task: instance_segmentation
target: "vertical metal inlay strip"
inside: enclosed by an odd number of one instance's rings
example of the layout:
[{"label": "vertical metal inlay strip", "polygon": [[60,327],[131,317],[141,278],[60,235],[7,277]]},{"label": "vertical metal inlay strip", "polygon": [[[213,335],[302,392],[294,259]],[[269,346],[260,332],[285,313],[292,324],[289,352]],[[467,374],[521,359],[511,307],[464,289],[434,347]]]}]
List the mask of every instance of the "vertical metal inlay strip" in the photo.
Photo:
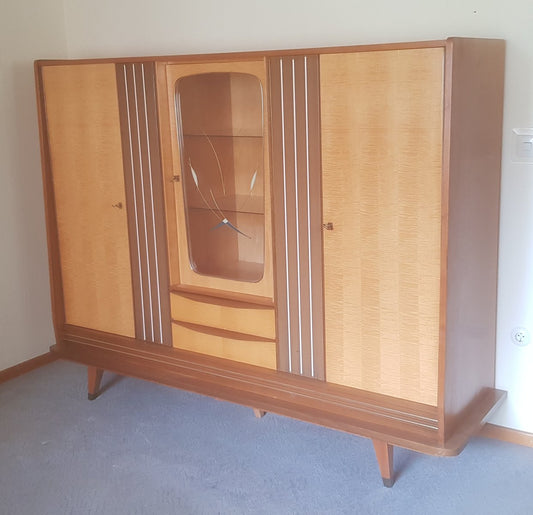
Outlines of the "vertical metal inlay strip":
[{"label": "vertical metal inlay strip", "polygon": [[284,226],[285,252],[286,268],[286,286],[287,308],[287,327],[288,349],[288,364],[289,372],[292,372],[292,344],[291,337],[290,294],[289,271],[288,262],[289,264],[288,248],[288,232],[287,227],[288,223],[287,202],[287,181],[286,160],[285,137],[285,112],[284,89],[283,59],[281,57],[279,61],[280,67],[280,83],[281,115],[282,146],[283,180],[283,186]]},{"label": "vertical metal inlay strip", "polygon": [[140,295],[141,299],[139,304],[141,309],[143,333],[142,337],[146,340],[146,332],[145,309],[143,300],[144,296],[142,278],[142,268],[140,244],[139,218],[138,211],[138,207],[136,187],[136,181],[134,168],[133,147],[133,133],[131,124],[130,107],[130,98],[128,92],[128,88],[127,65],[123,65],[124,83],[124,90],[125,94],[128,131],[129,146],[131,165],[131,169],[130,169],[133,188],[132,187],[135,226],[136,230],[136,242],[139,277]]},{"label": "vertical metal inlay strip", "polygon": [[312,236],[310,244],[312,260],[311,264],[312,302],[310,306],[313,326],[313,351],[314,377],[321,380],[325,380],[324,317],[323,294],[323,249],[322,204],[321,156],[320,113],[320,61],[318,55],[308,56],[308,116],[309,120],[308,131],[309,145],[308,149],[309,155],[310,181],[309,188],[311,203],[314,207],[310,213],[310,232]]},{"label": "vertical metal inlay strip", "polygon": [[311,178],[310,170],[309,153],[309,122],[308,89],[308,76],[307,55],[304,58],[304,76],[305,98],[305,139],[306,155],[307,191],[307,225],[308,247],[308,263],[309,285],[309,317],[310,339],[310,344],[311,376],[315,376],[314,365],[314,345],[313,322],[313,301],[312,272],[311,226],[310,184]]}]

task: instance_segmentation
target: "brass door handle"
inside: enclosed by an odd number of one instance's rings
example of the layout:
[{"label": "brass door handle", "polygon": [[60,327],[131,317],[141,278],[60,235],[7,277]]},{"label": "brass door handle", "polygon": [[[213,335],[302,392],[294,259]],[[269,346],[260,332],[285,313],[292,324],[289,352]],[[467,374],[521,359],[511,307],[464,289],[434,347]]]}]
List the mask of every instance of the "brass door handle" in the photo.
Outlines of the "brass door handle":
[{"label": "brass door handle", "polygon": [[118,204],[113,204],[112,207],[115,208],[122,209],[123,207],[123,203],[121,202],[116,203]]}]

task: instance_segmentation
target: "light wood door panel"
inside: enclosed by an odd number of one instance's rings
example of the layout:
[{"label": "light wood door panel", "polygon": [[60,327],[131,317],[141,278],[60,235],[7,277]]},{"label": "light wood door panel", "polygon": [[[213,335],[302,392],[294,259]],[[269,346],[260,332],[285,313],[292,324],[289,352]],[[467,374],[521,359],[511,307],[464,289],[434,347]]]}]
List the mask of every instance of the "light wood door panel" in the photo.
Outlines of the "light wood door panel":
[{"label": "light wood door panel", "polygon": [[43,79],[46,117],[58,228],[59,246],[66,323],[127,336],[135,336],[134,323],[131,274],[120,128],[115,69],[115,64],[88,64],[43,67]]},{"label": "light wood door panel", "polygon": [[323,221],[333,223],[333,230],[324,232],[326,350],[326,377],[327,381],[432,405],[437,404],[441,252],[440,248],[443,90],[443,49],[397,50],[320,56],[323,192]]}]

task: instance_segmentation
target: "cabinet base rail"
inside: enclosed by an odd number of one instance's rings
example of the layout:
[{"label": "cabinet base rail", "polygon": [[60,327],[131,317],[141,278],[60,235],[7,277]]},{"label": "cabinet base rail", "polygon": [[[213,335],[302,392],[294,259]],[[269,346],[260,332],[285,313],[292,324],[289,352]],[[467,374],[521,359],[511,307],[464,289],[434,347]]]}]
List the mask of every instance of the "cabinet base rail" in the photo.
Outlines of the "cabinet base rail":
[{"label": "cabinet base rail", "polygon": [[504,399],[507,392],[486,388],[469,408],[467,416],[459,417],[452,435],[444,441],[437,416],[437,408],[290,374],[215,358],[123,337],[67,326],[72,330],[50,349],[62,358],[88,366],[88,398],[92,400],[98,397],[103,370],[182,389],[251,407],[257,417],[271,412],[372,439],[384,485],[391,487],[394,481],[393,468],[393,445],[430,455],[451,456],[459,454],[470,438],[478,432],[485,420]]}]

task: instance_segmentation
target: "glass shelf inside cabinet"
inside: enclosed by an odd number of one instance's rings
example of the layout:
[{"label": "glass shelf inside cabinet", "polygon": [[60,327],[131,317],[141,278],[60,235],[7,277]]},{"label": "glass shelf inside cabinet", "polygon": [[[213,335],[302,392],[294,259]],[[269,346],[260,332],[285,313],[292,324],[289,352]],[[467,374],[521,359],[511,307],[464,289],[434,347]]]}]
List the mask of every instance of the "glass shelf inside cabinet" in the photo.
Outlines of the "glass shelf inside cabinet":
[{"label": "glass shelf inside cabinet", "polygon": [[260,80],[252,74],[230,72],[197,74],[183,77],[176,82],[177,117],[182,171],[182,181],[189,259],[191,268],[198,274],[248,282],[260,282],[264,273],[265,204],[263,158],[264,152],[263,93]]}]

